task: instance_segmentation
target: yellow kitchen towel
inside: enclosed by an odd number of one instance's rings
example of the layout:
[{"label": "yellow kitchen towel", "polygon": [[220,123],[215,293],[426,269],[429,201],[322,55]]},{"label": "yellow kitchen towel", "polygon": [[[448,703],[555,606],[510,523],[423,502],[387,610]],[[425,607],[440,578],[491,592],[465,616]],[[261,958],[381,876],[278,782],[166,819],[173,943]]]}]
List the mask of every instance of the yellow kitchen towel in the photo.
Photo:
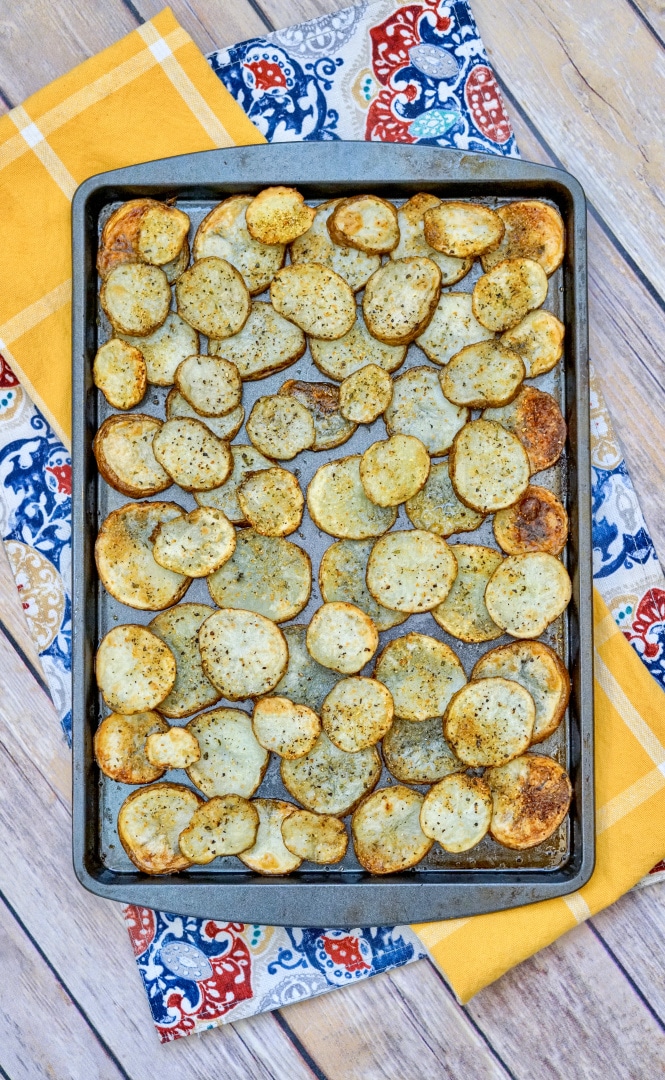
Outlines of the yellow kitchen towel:
[{"label": "yellow kitchen towel", "polygon": [[0,352],[65,444],[70,444],[71,374],[71,288],[70,203],[77,186],[93,174],[149,160],[202,150],[266,142],[218,79],[189,35],[182,29],[168,8],[127,36],[41,90],[0,119],[0,201],[2,225],[0,252]]}]

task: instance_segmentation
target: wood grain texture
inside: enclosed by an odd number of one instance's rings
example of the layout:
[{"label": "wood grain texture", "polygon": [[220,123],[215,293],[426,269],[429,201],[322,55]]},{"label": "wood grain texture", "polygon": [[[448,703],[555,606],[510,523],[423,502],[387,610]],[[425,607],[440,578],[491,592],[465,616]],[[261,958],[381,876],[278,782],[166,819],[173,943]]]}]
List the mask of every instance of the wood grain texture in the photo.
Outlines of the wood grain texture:
[{"label": "wood grain texture", "polygon": [[[177,19],[205,54],[217,48],[235,43],[249,37],[266,33],[266,24],[246,0],[200,0],[196,3],[189,0],[171,0],[169,5]],[[164,8],[163,0],[133,0],[133,5],[143,19],[151,18]]]},{"label": "wood grain texture", "polygon": [[665,41],[665,3],[661,0],[634,0],[635,5],[642,13],[654,31],[659,37],[661,42]]},{"label": "wood grain texture", "polygon": [[604,942],[635,983],[661,1021],[665,1026],[665,966],[662,961],[665,954],[665,896],[663,884],[646,887],[623,897],[614,905],[594,917],[592,921],[593,928],[601,935]]}]

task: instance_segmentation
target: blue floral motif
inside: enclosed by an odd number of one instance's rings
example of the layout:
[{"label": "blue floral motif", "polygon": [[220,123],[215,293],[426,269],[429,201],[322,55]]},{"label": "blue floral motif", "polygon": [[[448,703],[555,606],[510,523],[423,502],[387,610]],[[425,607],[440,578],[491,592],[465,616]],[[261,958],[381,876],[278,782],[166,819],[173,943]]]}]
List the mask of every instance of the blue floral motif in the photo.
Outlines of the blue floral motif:
[{"label": "blue floral motif", "polygon": [[614,470],[604,470],[597,467],[592,468],[592,500],[594,575],[596,579],[609,577],[622,568],[629,569],[636,565],[644,565],[652,561],[657,569],[658,561],[653,543],[645,527],[641,514],[635,514],[635,498],[625,462],[621,461]]},{"label": "blue floral motif", "polygon": [[364,978],[407,963],[416,957],[413,943],[404,939],[399,927],[376,927],[372,928],[333,931],[320,928],[285,928],[291,947],[280,948],[275,958],[268,966],[269,973],[274,974],[279,969],[288,970],[313,968],[321,973],[329,983],[335,985]]}]

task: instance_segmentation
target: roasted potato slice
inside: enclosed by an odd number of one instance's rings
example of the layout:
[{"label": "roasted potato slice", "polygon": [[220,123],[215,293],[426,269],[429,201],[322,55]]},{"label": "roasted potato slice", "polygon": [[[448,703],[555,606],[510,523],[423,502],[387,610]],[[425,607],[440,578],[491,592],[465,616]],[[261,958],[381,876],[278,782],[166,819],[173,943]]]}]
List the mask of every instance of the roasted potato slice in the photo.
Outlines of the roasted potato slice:
[{"label": "roasted potato slice", "polygon": [[190,251],[188,239],[186,238],[180,251],[174,259],[166,263],[161,266],[165,274],[170,285],[174,284],[181,275],[187,268],[189,264],[190,255]]},{"label": "roasted potato slice", "polygon": [[472,294],[472,308],[475,318],[491,331],[505,331],[517,325],[529,311],[540,306],[546,298],[548,286],[547,277],[541,265],[533,260],[524,258],[508,259],[498,263],[477,281]]},{"label": "roasted potato slice", "polygon": [[149,335],[165,322],[171,302],[171,291],[164,272],[158,267],[138,262],[132,263],[126,262],[114,267],[103,282],[100,294],[100,303],[116,332],[130,335],[143,336]]},{"label": "roasted potato slice", "polygon": [[193,248],[194,260],[212,256],[224,259],[240,272],[251,295],[259,294],[268,287],[276,271],[283,265],[285,256],[285,244],[263,244],[254,239],[247,230],[245,214],[247,208],[253,200],[252,196],[236,195],[221,202],[203,219],[196,233]]},{"label": "roasted potato slice", "polygon": [[238,489],[246,477],[255,471],[268,469],[274,464],[271,460],[265,457],[251,445],[240,444],[230,446],[233,464],[232,473],[225,483],[219,487],[207,492],[195,492],[194,496],[199,505],[212,506],[222,510],[230,521],[236,524],[243,524],[247,523],[237,497]]},{"label": "roasted potato slice", "polygon": [[473,264],[473,258],[456,258],[445,255],[431,247],[426,241],[424,231],[424,215],[430,209],[439,204],[440,200],[435,196],[425,193],[418,193],[406,202],[398,211],[398,221],[400,232],[399,244],[390,253],[391,259],[400,259],[412,256],[426,256],[437,264],[442,274],[442,286],[449,286],[456,283],[468,273]]},{"label": "roasted potato slice", "polygon": [[311,563],[309,555],[297,545],[283,538],[263,536],[250,529],[243,529],[236,534],[236,549],[230,560],[208,578],[208,587],[213,600],[222,607],[253,611],[278,623],[293,619],[307,604],[311,590]]},{"label": "roasted potato slice", "polygon": [[182,318],[198,331],[214,339],[225,339],[239,332],[248,319],[251,305],[250,296],[241,273],[226,260],[212,256],[198,260],[178,278],[175,287],[177,309]]},{"label": "roasted potato slice", "polygon": [[247,230],[252,238],[263,244],[273,245],[289,244],[307,231],[313,222],[315,210],[307,205],[302,194],[293,188],[278,186],[262,190],[247,206],[245,216]]},{"label": "roasted potato slice", "polygon": [[328,267],[315,263],[290,264],[277,272],[270,286],[270,297],[274,308],[286,318],[314,337],[326,340],[335,340],[343,337],[352,327],[356,318],[356,306],[353,292],[345,280]]},{"label": "roasted potato slice", "polygon": [[411,368],[395,379],[393,385],[393,398],[384,415],[388,435],[401,434],[414,436],[424,444],[431,456],[446,455],[457,433],[467,422],[469,415],[468,409],[453,405],[443,394],[438,373],[431,368],[423,366]]},{"label": "roasted potato slice", "polygon": [[375,442],[362,455],[359,468],[361,482],[366,494],[371,501],[382,507],[398,505],[414,495],[424,486],[430,471],[430,461],[427,449],[415,436],[396,434],[387,439]]},{"label": "roasted potato slice", "polygon": [[444,735],[461,761],[474,768],[503,764],[523,753],[530,744],[535,722],[535,703],[529,692],[519,683],[499,677],[472,680],[454,695],[449,703],[444,716]]},{"label": "roasted potato slice", "polygon": [[156,781],[163,775],[166,767],[153,765],[146,756],[145,746],[147,737],[155,732],[163,732],[168,730],[168,724],[158,712],[148,711],[127,715],[113,713],[103,719],[94,736],[94,751],[95,759],[101,771],[112,779],[127,784],[144,784]]},{"label": "roasted potato slice", "polygon": [[183,769],[199,760],[201,753],[197,739],[184,727],[171,727],[165,732],[156,732],[148,735],[145,745],[145,751],[148,761],[155,766],[165,769]]},{"label": "roasted potato slice", "polygon": [[161,203],[157,203],[147,208],[140,221],[137,239],[137,253],[145,262],[161,266],[173,261],[181,252],[189,232],[190,222],[188,215],[174,206]]},{"label": "roasted potato slice", "polygon": [[513,505],[527,489],[530,475],[529,461],[525,448],[517,437],[496,422],[484,418],[469,423],[456,435],[449,456],[449,467],[452,484],[458,498],[468,506],[482,513],[489,513]]},{"label": "roasted potato slice", "polygon": [[202,421],[185,416],[165,421],[153,439],[153,450],[158,461],[173,480],[186,491],[209,490],[219,487],[226,481],[233,467],[233,460],[227,443],[217,438]]},{"label": "roasted potato slice", "polygon": [[348,837],[344,823],[334,816],[316,814],[306,810],[297,809],[282,821],[282,835],[285,846],[295,855],[306,861],[323,864],[333,864],[341,861],[346,853],[348,842]]},{"label": "roasted potato slice", "polygon": [[121,339],[140,350],[145,362],[148,384],[167,386],[174,384],[176,370],[181,362],[189,356],[198,353],[199,345],[199,336],[195,329],[187,324],[175,311],[169,311],[162,325],[148,336],[142,337],[120,334]]},{"label": "roasted potato slice", "polygon": [[107,705],[114,711],[121,714],[143,713],[152,710],[167,697],[175,682],[176,674],[176,660],[169,647],[146,627],[132,624],[114,626],[102,639],[95,658],[95,672],[98,686]]},{"label": "roasted potato slice", "polygon": [[397,516],[396,508],[389,507],[379,507],[368,499],[361,482],[359,468],[361,455],[352,455],[324,464],[319,468],[310,482],[307,493],[307,506],[314,523],[326,533],[339,538],[362,539],[383,534],[393,526]]},{"label": "roasted potato slice", "polygon": [[431,321],[423,333],[418,337],[417,343],[431,361],[441,365],[447,364],[453,356],[467,346],[495,338],[493,332],[482,325],[475,317],[472,310],[472,294],[451,292],[441,294]]},{"label": "roasted potato slice", "polygon": [[156,494],[171,486],[172,480],[156,459],[153,450],[153,440],[163,423],[157,418],[143,414],[121,415],[116,414],[107,418],[99,428],[93,442],[93,451],[101,477],[114,488],[127,496],[139,498]]},{"label": "roasted potato slice", "polygon": [[312,447],[316,438],[316,430],[312,416],[308,409],[293,397],[283,395],[261,396],[254,404],[245,428],[252,443],[261,453],[279,460],[291,460],[301,451]]},{"label": "roasted potato slice", "polygon": [[293,242],[290,249],[291,260],[292,264],[317,263],[329,267],[347,282],[354,292],[362,288],[372,274],[382,263],[379,255],[370,255],[356,248],[340,246],[333,242],[327,227],[329,217],[341,200],[332,200],[321,204],[315,208],[315,216],[310,229]]},{"label": "roasted potato slice", "polygon": [[382,746],[385,763],[388,769],[396,779],[409,784],[427,784],[436,782],[451,774],[464,771],[466,767],[456,756],[444,738],[442,717],[435,717],[415,723],[409,720],[395,719],[383,740]]},{"label": "roasted potato slice", "polygon": [[326,697],[321,710],[321,722],[328,737],[339,749],[353,753],[375,744],[381,740],[392,725],[394,712],[392,697],[388,689],[375,679],[356,676],[340,680]]},{"label": "roasted potato slice", "polygon": [[416,529],[429,531],[446,538],[456,533],[473,531],[481,525],[485,515],[468,507],[457,498],[450,477],[448,460],[439,463],[433,463],[425,486],[405,504],[406,513]]},{"label": "roasted potato slice", "polygon": [[319,570],[319,585],[324,602],[344,601],[354,605],[369,615],[379,631],[384,631],[405,621],[408,615],[404,613],[394,611],[380,605],[369,592],[366,583],[366,566],[374,541],[345,539],[338,541],[326,549],[322,558]]},{"label": "roasted potato slice", "polygon": [[302,859],[291,852],[284,845],[281,828],[284,822],[296,809],[292,804],[285,801],[272,799],[255,799],[252,804],[259,813],[259,826],[256,841],[252,847],[239,854],[240,860],[252,870],[265,876],[284,875],[290,873],[300,866]]},{"label": "roasted potato slice", "polygon": [[285,536],[295,531],[301,523],[304,506],[304,499],[297,479],[293,474],[282,468],[274,467],[249,474],[238,488],[238,501],[244,516],[257,533],[268,536]]},{"label": "roasted potato slice", "polygon": [[466,347],[453,356],[440,377],[444,395],[456,405],[472,408],[484,408],[506,404],[515,398],[526,375],[526,370],[521,357],[497,341],[485,341]]},{"label": "roasted potato slice", "polygon": [[352,754],[342,751],[331,742],[325,732],[321,732],[313,748],[307,755],[293,760],[283,759],[280,768],[282,781],[287,791],[307,809],[313,812],[341,817],[351,812],[366,794],[376,786],[381,773],[381,760],[376,747],[370,747]]},{"label": "roasted potato slice", "polygon": [[163,782],[135,790],[125,800],[120,809],[118,817],[118,836],[129,858],[142,872],[153,875],[174,873],[188,868],[192,862],[179,850],[178,837],[189,825],[194,813],[204,800],[185,785]]},{"label": "roasted potato slice", "polygon": [[148,628],[169,647],[176,660],[176,680],[168,696],[159,703],[159,712],[170,718],[177,719],[187,716],[216,703],[221,695],[208,679],[203,669],[198,643],[198,633],[202,624],[214,609],[207,604],[185,603],[170,608],[154,617]]},{"label": "roasted potato slice", "polygon": [[341,415],[355,424],[371,424],[387,409],[393,397],[393,384],[389,373],[375,364],[369,364],[348,376],[339,388]]},{"label": "roasted potato slice", "polygon": [[566,423],[557,402],[551,395],[531,386],[524,386],[512,403],[499,409],[486,410],[482,418],[497,422],[510,431],[522,442],[528,455],[531,473],[536,473],[552,466],[559,458],[564,448],[567,435]]},{"label": "roasted potato slice", "polygon": [[342,338],[332,341],[311,338],[309,343],[313,362],[324,375],[339,381],[343,380],[356,371],[371,363],[391,373],[401,366],[406,356],[407,346],[387,344],[378,340],[370,334],[359,310],[356,321],[351,328]]},{"label": "roasted potato slice", "polygon": [[192,863],[206,865],[219,856],[237,855],[253,846],[256,841],[259,824],[259,814],[253,803],[237,795],[230,794],[223,796],[215,796],[196,810],[188,826],[179,836],[180,850]]},{"label": "roasted potato slice", "polygon": [[492,799],[488,783],[481,777],[456,774],[445,778],[433,786],[426,795],[420,813],[420,822],[423,833],[439,843],[444,850],[455,853],[466,851],[476,846],[488,832],[492,813]]},{"label": "roasted potato slice", "polygon": [[215,612],[203,623],[199,632],[199,644],[204,671],[210,680],[228,700],[239,700],[268,693],[276,686],[286,671],[288,660],[288,649],[282,632],[272,621],[253,611],[226,608]]},{"label": "roasted potato slice", "polygon": [[565,236],[563,222],[560,215],[556,209],[538,200],[525,200],[504,205],[496,210],[504,223],[505,231],[502,241],[496,249],[482,256],[483,269],[487,271],[506,258],[525,257],[539,262],[548,276],[562,263],[565,247]]},{"label": "roasted potato slice", "polygon": [[298,380],[289,380],[279,389],[279,394],[292,398],[301,403],[311,414],[315,429],[315,440],[310,449],[314,451],[329,450],[345,443],[355,432],[357,425],[342,415],[340,408],[340,388],[332,384],[320,382],[310,382]]},{"label": "roasted potato slice", "polygon": [[353,674],[361,670],[374,654],[378,646],[378,631],[371,618],[354,605],[344,602],[332,602],[323,604],[313,615],[307,631],[306,642],[308,650],[317,662],[342,674]]},{"label": "roasted potato slice", "polygon": [[243,711],[226,708],[219,708],[198,715],[189,722],[186,729],[199,743],[201,757],[187,768],[187,774],[192,782],[208,797],[233,794],[248,798],[258,789],[265,773],[270,755],[257,741],[252,728],[251,718]]},{"label": "roasted potato slice", "polygon": [[552,492],[539,486],[531,485],[514,505],[495,514],[493,525],[494,534],[498,544],[509,555],[522,554],[533,551],[545,551],[557,556],[564,548],[568,535],[568,516],[562,504]]},{"label": "roasted potato slice", "polygon": [[302,356],[306,348],[306,339],[302,330],[281,315],[267,302],[253,301],[247,322],[238,333],[222,341],[209,341],[209,352],[213,355],[222,356],[233,363],[244,381],[253,381],[264,378],[293,364]]},{"label": "roasted potato slice", "polygon": [[102,231],[97,258],[97,269],[100,277],[106,278],[113,267],[122,263],[138,261],[137,247],[138,233],[142,217],[151,205],[156,205],[156,201],[143,198],[126,201],[112,213],[105,224]]},{"label": "roasted potato slice", "polygon": [[419,817],[424,798],[420,793],[401,785],[395,785],[375,792],[364,799],[353,815],[351,826],[354,849],[358,860],[364,868],[374,874],[385,874],[399,872],[416,865],[431,849],[433,842],[421,829]]},{"label": "roasted potato slice", "polygon": [[416,256],[398,260],[392,260],[380,267],[367,282],[363,298],[363,315],[367,328],[372,335],[385,343],[395,345],[407,345],[416,339],[430,322],[439,298],[441,287],[441,272],[436,263],[425,257]]},{"label": "roasted potato slice", "polygon": [[373,675],[388,688],[393,698],[395,716],[408,721],[421,721],[442,716],[452,696],[467,683],[463,666],[455,653],[448,645],[430,636],[412,632],[388,643],[378,657]]},{"label": "roasted potato slice", "polygon": [[399,241],[399,229],[397,211],[391,203],[375,195],[359,195],[341,199],[335,206],[327,221],[327,226],[331,239],[338,245],[356,248],[369,254],[378,255],[387,253],[394,249]]},{"label": "roasted potato slice", "polygon": [[198,413],[180,393],[177,389],[173,388],[166,397],[166,418],[171,419],[182,417],[197,419],[204,423],[213,433],[217,438],[228,441],[232,439],[239,431],[244,421],[245,411],[241,404],[223,416],[217,417],[205,417]]},{"label": "roasted potato slice", "polygon": [[395,610],[412,613],[431,610],[443,602],[450,591],[457,574],[457,564],[452,550],[443,538],[423,530],[402,530],[386,534],[375,543],[368,561],[366,577],[367,587],[378,603]]},{"label": "roasted potato slice", "polygon": [[535,708],[535,720],[531,743],[541,743],[554,732],[561,722],[569,701],[571,684],[567,669],[555,652],[549,646],[537,641],[518,641],[491,650],[478,660],[471,674],[471,679],[500,677],[518,682],[528,690],[534,700]]},{"label": "roasted potato slice", "polygon": [[551,370],[562,356],[565,331],[564,324],[549,311],[537,310],[530,312],[514,327],[501,334],[501,343],[521,356],[524,361],[528,378],[533,378]]},{"label": "roasted potato slice", "polygon": [[317,714],[305,705],[295,703],[287,698],[278,696],[267,696],[256,702],[252,721],[254,733],[259,743],[268,751],[273,751],[283,758],[294,759],[302,756],[311,750],[321,732],[321,722]]},{"label": "roasted potato slice", "polygon": [[496,249],[502,240],[505,230],[505,225],[498,213],[487,206],[470,202],[446,200],[427,210],[424,215],[424,235],[428,244],[436,250],[448,255],[460,258],[473,257]]},{"label": "roasted potato slice", "polygon": [[217,570],[233,555],[236,543],[235,530],[223,513],[217,509],[206,507],[199,507],[190,513],[159,525],[154,535],[153,557],[159,565],[192,578],[205,577]]},{"label": "roasted potato slice", "polygon": [[183,508],[173,502],[156,502],[129,503],[109,514],[102,525],[95,544],[95,560],[102,584],[114,598],[131,607],[143,610],[160,610],[178,602],[187,590],[191,581],[189,577],[163,568],[154,560],[152,536],[157,526],[184,514]]},{"label": "roasted potato slice", "polygon": [[183,361],[176,370],[175,379],[175,386],[201,417],[216,417],[224,415],[237,408],[241,401],[242,385],[239,372],[235,364],[223,358],[210,355],[192,355]]},{"label": "roasted potato slice", "polygon": [[503,631],[491,620],[485,604],[484,595],[487,584],[493,573],[503,560],[500,552],[484,546],[467,544],[455,544],[450,547],[457,562],[458,572],[451,589],[444,602],[431,612],[435,620],[447,633],[466,642],[480,642],[492,640],[500,636]]},{"label": "roasted potato slice", "polygon": [[525,754],[502,766],[489,769],[484,776],[490,787],[493,805],[490,833],[496,841],[506,847],[519,850],[531,848],[543,842],[555,832],[568,812],[572,798],[572,787],[566,771],[550,757],[532,754]]},{"label": "roasted potato slice", "polygon": [[537,638],[543,633],[547,626],[562,614],[570,601],[572,590],[571,580],[565,567],[555,556],[543,551],[507,557],[494,573],[486,588],[485,599],[490,618],[515,638]]},{"label": "roasted potato slice", "polygon": [[319,714],[323,702],[330,690],[340,678],[339,674],[317,663],[307,649],[306,642],[307,627],[303,625],[288,625],[283,630],[289,653],[287,670],[274,690],[274,694],[287,698],[297,704],[307,705],[314,713]]},{"label": "roasted potato slice", "polygon": [[147,386],[147,372],[145,360],[140,350],[121,339],[114,337],[103,344],[96,353],[93,368],[93,379],[95,386],[102,391],[108,403],[114,408],[126,410],[136,405],[143,399]]}]

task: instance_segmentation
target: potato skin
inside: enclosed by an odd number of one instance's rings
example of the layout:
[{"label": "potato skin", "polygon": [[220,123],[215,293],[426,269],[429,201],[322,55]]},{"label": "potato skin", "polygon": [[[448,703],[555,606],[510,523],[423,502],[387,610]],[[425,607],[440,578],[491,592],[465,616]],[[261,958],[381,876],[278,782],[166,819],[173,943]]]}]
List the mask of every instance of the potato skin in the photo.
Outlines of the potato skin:
[{"label": "potato skin", "polygon": [[[128,432],[139,433],[139,429],[152,433],[150,440],[162,428],[162,422],[157,418],[144,414],[119,415],[114,414],[104,421],[95,435],[92,448],[100,475],[109,485],[130,498],[144,498],[162,492],[172,485],[172,479],[154,458],[155,481],[147,486],[138,482],[132,483],[128,477],[120,475],[108,455],[105,445],[107,438],[123,428]],[[162,474],[161,481],[158,474]]]},{"label": "potato skin", "polygon": [[565,546],[568,535],[568,516],[562,504],[551,491],[531,484],[517,502],[508,508],[497,512],[493,522],[494,535],[500,547],[509,555],[514,555],[537,551],[544,551],[554,555],[559,555]]},{"label": "potato skin", "polygon": [[503,766],[488,769],[484,775],[492,791],[493,807],[490,834],[498,843],[515,850],[525,850],[536,846],[548,839],[563,821],[569,809],[573,793],[569,777],[563,768],[551,758],[543,755],[525,754]]}]

